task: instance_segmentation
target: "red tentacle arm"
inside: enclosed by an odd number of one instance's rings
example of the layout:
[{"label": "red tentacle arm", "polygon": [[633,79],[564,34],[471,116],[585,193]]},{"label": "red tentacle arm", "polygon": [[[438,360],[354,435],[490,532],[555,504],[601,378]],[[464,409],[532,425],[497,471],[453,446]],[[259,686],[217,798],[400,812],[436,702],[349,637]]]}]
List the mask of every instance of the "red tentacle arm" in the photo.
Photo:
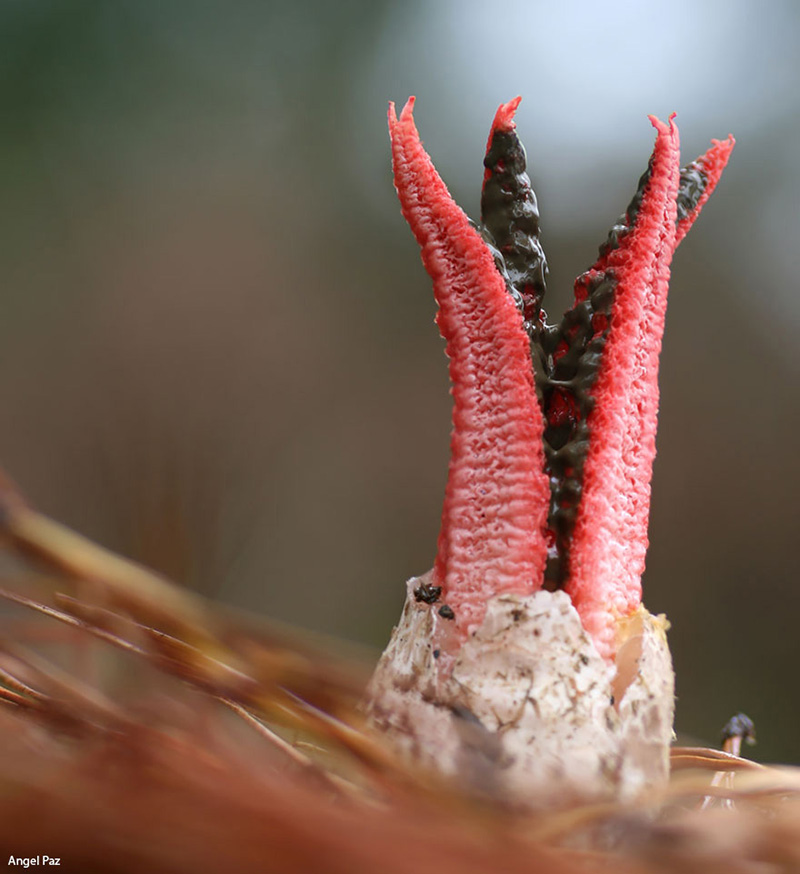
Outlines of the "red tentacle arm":
[{"label": "red tentacle arm", "polygon": [[602,655],[613,657],[616,619],[629,614],[641,603],[641,575],[644,568],[658,405],[658,360],[664,328],[670,262],[675,247],[679,164],[679,140],[676,126],[650,118],[657,131],[650,176],[634,227],[602,261],[604,270],[613,272],[616,286],[609,333],[603,353],[603,361],[592,393],[595,403],[588,420],[591,438],[585,465],[583,491],[572,538],[568,581],[565,587]]},{"label": "red tentacle arm", "polygon": [[730,134],[727,139],[722,141],[713,139],[711,147],[693,163],[703,175],[705,183],[703,192],[693,209],[683,218],[679,219],[676,232],[675,247],[681,242],[699,214],[716,187],[723,171],[727,164],[735,144],[735,138]]},{"label": "red tentacle arm", "polygon": [[398,119],[392,104],[389,113],[395,183],[404,215],[420,245],[423,263],[431,277],[439,310],[436,321],[446,344],[454,404],[450,463],[434,575],[443,590],[442,599],[453,609],[457,630],[462,638],[475,629],[483,618],[487,598],[500,593],[530,593],[541,587],[546,554],[545,529],[549,487],[545,474],[542,444],[543,420],[534,389],[527,338],[520,317],[486,246],[452,198],[424,150],[413,120],[413,98],[409,100]]}]

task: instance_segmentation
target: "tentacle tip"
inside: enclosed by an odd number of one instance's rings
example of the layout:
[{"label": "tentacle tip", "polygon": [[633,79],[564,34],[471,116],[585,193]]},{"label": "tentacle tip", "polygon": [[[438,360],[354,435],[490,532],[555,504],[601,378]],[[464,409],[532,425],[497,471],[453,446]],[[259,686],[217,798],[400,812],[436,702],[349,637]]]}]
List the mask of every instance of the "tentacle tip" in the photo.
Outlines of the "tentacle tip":
[{"label": "tentacle tip", "polygon": [[413,95],[408,98],[401,112],[400,118],[401,120],[410,119],[413,117],[413,111],[416,99]]},{"label": "tentacle tip", "polygon": [[410,96],[406,102],[398,118],[394,101],[389,101],[388,116],[388,121],[390,132],[393,136],[398,125],[409,124],[413,125],[413,109],[415,102],[415,96]]},{"label": "tentacle tip", "polygon": [[672,112],[668,117],[666,124],[654,114],[649,114],[648,118],[654,128],[660,133],[669,133],[674,135],[678,129],[674,120],[677,116],[677,112]]},{"label": "tentacle tip", "polygon": [[735,145],[735,138],[730,133],[725,140],[711,139],[711,148],[703,155],[698,158],[698,162],[709,170],[715,178],[715,184],[721,174],[729,159]]},{"label": "tentacle tip", "polygon": [[508,102],[500,105],[496,113],[492,128],[493,132],[499,131],[508,132],[515,128],[514,116],[521,101],[521,96],[518,96]]}]

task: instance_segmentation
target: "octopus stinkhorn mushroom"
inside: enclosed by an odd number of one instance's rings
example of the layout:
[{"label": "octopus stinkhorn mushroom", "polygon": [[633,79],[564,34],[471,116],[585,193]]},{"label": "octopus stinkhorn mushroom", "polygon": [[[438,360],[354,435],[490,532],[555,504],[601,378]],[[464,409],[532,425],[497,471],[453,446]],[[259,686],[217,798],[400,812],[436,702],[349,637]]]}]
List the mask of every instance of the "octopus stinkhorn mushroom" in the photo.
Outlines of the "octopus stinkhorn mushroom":
[{"label": "octopus stinkhorn mushroom", "polygon": [[653,154],[629,206],[610,232],[594,265],[574,282],[575,301],[559,324],[549,324],[542,305],[547,267],[539,236],[539,214],[514,120],[520,98],[499,107],[489,134],[479,224],[474,224],[455,203],[424,150],[414,122],[412,97],[398,118],[391,104],[389,118],[395,184],[403,213],[417,239],[439,308],[436,320],[446,345],[454,404],[450,462],[437,555],[431,572],[409,581],[404,612],[371,682],[367,707],[372,724],[414,760],[459,778],[474,790],[532,805],[615,797],[630,798],[667,778],[675,690],[664,617],[653,617],[641,603],[658,401],[658,370],[671,257],[715,187],[734,145],[733,137],[716,142],[699,159],[680,169],[678,127],[650,117],[657,134]]}]

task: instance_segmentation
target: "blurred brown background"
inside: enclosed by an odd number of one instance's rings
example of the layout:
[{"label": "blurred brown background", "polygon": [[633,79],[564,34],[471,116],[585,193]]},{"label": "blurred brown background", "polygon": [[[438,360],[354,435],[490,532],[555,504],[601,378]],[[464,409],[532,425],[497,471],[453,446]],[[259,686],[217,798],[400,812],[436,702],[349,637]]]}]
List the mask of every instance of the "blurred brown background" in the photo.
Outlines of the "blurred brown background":
[{"label": "blurred brown background", "polygon": [[555,315],[569,304],[572,278],[588,266],[646,164],[654,136],[645,114],[678,111],[686,161],[732,130],[739,141],[722,184],[676,258],[662,371],[662,410],[645,590],[649,609],[669,613],[678,679],[678,728],[710,743],[733,712],[745,709],[760,730],[757,758],[799,762],[800,589],[797,572],[798,286],[800,6],[786,2],[507,2],[503,18],[478,2],[210,2],[6,0],[0,4],[0,276],[0,459],[36,505],[88,535],[226,603],[376,646],[383,645],[401,606],[404,579],[431,566],[447,465],[450,409],[446,368],[430,287],[392,191],[385,120],[386,102],[418,95],[418,126],[444,178],[468,213],[477,214],[483,146],[496,105],[520,93],[525,97],[518,117],[543,215],[543,239],[551,267],[548,310]]}]

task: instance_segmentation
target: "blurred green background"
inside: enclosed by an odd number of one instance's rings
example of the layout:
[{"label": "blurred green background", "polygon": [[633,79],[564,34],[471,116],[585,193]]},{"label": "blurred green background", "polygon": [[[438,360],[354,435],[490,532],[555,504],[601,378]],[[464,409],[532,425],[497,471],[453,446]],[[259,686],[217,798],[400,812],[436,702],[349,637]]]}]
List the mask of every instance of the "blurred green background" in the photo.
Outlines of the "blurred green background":
[{"label": "blurred green background", "polygon": [[797,578],[799,243],[800,5],[790,2],[505,2],[216,2],[5,0],[0,5],[0,276],[0,459],[36,505],[97,540],[228,604],[375,646],[384,644],[402,605],[404,579],[431,566],[447,467],[450,416],[447,371],[429,283],[392,189],[385,119],[387,101],[418,95],[417,124],[440,171],[465,210],[476,216],[486,135],[497,104],[522,93],[518,119],[543,217],[543,240],[551,267],[547,309],[555,316],[569,304],[572,278],[588,266],[647,163],[654,135],[645,115],[678,112],[686,161],[732,130],[739,142],[720,188],[676,257],[662,367],[662,402],[645,595],[650,610],[668,612],[678,680],[678,728],[710,743],[734,711],[746,710],[760,730],[756,758],[799,762],[800,591]]}]

